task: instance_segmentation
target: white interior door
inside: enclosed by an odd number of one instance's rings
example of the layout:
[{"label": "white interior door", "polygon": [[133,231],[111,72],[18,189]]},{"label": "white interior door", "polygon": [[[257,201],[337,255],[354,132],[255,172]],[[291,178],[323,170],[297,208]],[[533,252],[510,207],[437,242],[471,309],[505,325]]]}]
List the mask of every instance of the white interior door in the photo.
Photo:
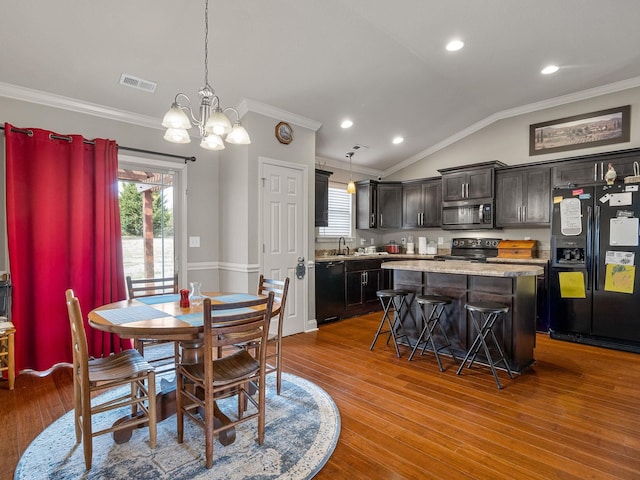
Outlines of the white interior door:
[{"label": "white interior door", "polygon": [[306,298],[308,286],[307,275],[300,279],[296,278],[296,266],[300,258],[306,265],[307,236],[305,222],[305,214],[307,206],[306,190],[304,186],[306,181],[304,168],[298,165],[263,159],[261,176],[262,182],[262,239],[263,243],[261,263],[262,272],[269,278],[279,279],[290,278],[283,330],[284,336],[304,331],[308,314]]}]

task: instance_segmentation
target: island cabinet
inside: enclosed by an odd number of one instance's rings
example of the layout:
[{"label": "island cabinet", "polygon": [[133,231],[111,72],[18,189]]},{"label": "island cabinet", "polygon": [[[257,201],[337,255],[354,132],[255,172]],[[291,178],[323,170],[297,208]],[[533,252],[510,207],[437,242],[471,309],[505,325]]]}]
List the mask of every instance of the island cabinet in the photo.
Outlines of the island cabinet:
[{"label": "island cabinet", "polygon": [[328,227],[328,206],[329,202],[328,200],[329,178],[332,172],[316,169],[315,172],[315,227]]},{"label": "island cabinet", "polygon": [[[539,267],[515,265],[472,264],[466,262],[401,261],[383,263],[383,268],[393,269],[393,287],[410,291],[407,301],[409,307],[401,312],[401,321],[413,346],[424,324],[415,297],[424,294],[437,294],[449,297],[453,302],[445,308],[441,321],[456,355],[463,358],[475,339],[477,333],[465,306],[468,302],[491,301],[509,306],[509,312],[503,316],[494,330],[496,338],[504,352],[511,369],[520,373],[534,362],[536,323],[536,276],[544,271]],[[487,341],[494,359],[498,353],[491,341]],[[482,349],[476,361],[487,362],[486,357]],[[443,340],[436,331],[436,342]],[[446,354],[446,349],[439,352]]]},{"label": "island cabinet", "polygon": [[565,160],[554,165],[552,169],[552,187],[564,186],[571,184],[603,184],[607,182],[604,177],[608,170],[610,162],[616,171],[618,181],[622,181],[625,176],[634,176],[634,162],[640,162],[640,149],[629,150],[592,155],[574,158]]},{"label": "island cabinet", "polygon": [[438,227],[441,225],[442,211],[442,181],[440,177],[404,182],[402,184],[402,228]]},{"label": "island cabinet", "polygon": [[530,167],[497,170],[495,174],[496,218],[496,226],[500,227],[513,226],[548,226],[550,222],[550,204],[551,200],[550,181],[550,166],[532,166]]}]

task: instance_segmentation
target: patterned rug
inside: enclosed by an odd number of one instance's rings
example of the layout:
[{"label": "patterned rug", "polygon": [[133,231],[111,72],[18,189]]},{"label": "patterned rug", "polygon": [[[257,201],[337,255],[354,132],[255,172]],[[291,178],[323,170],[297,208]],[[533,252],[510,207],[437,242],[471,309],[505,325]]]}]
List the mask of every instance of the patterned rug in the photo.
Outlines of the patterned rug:
[{"label": "patterned rug", "polygon": [[[340,433],[340,418],[338,409],[330,396],[317,385],[294,375],[283,373],[281,396],[276,395],[275,375],[268,375],[265,438],[262,446],[257,444],[257,419],[236,426],[236,441],[228,446],[223,446],[216,440],[214,447],[214,464],[211,470],[204,468],[204,430],[185,418],[184,444],[177,444],[175,415],[158,423],[157,447],[153,452],[148,445],[148,428],[137,429],[128,443],[116,445],[110,434],[93,437],[93,468],[85,472],[82,444],[75,444],[73,411],[67,413],[42,432],[29,446],[18,463],[14,478],[22,480],[48,479],[222,479],[227,480],[310,479],[320,470],[332,454]],[[94,419],[94,430],[129,412],[125,409],[100,415],[104,420]],[[234,397],[219,402],[220,408],[232,418],[238,400]]]}]

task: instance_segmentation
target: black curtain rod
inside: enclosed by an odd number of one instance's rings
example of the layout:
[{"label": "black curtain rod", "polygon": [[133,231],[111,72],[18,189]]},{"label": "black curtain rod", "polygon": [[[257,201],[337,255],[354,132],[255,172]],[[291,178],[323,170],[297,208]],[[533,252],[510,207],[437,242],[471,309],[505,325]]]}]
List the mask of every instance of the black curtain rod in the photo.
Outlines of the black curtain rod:
[{"label": "black curtain rod", "polygon": [[[188,156],[177,155],[148,150],[122,146],[118,145],[119,150],[133,151],[133,152],[149,154],[174,158],[179,158],[184,160],[185,164],[189,161],[193,162],[197,161],[195,156],[186,157]],[[33,133],[32,130],[24,129],[12,128],[12,132],[26,134],[32,137]],[[72,137],[51,134],[48,136],[52,139],[65,140],[70,142],[72,139]],[[94,145],[95,142],[85,139],[83,143]],[[5,130],[5,126],[0,126],[0,129]]]}]

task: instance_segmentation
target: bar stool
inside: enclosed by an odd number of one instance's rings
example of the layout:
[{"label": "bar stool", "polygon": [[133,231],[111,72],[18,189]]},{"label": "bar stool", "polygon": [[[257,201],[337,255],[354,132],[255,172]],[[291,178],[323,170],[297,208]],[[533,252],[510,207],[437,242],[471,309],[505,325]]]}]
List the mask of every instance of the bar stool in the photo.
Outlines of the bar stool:
[{"label": "bar stool", "polygon": [[[405,304],[405,299],[409,293],[405,290],[397,289],[385,289],[376,292],[377,297],[380,299],[384,313],[370,348],[372,351],[379,336],[383,333],[390,333],[386,343],[388,346],[389,339],[393,339],[398,359],[401,357],[397,341],[400,338],[404,337],[408,338],[404,330],[400,316],[402,308]],[[388,325],[389,331],[381,331],[386,323]],[[396,315],[392,321],[391,316],[394,312]]]},{"label": "bar stool", "polygon": [[[444,371],[438,352],[444,348],[448,348],[455,362],[457,363],[457,359],[451,347],[451,344],[445,331],[440,322],[440,318],[445,308],[445,306],[451,304],[451,300],[447,297],[438,295],[424,295],[416,297],[417,304],[419,304],[424,326],[409,357],[409,361],[411,361],[418,348],[422,343],[421,355],[424,354],[425,349],[430,342],[440,371]],[[436,326],[438,326],[446,342],[444,345],[437,347],[434,340],[434,331]],[[425,314],[424,310],[427,305],[432,307],[428,317]]]},{"label": "bar stool", "polygon": [[[494,333],[493,328],[500,315],[508,312],[509,308],[508,306],[493,302],[466,303],[465,307],[470,313],[474,325],[478,333],[472,345],[458,369],[457,374],[459,375],[466,362],[469,360],[468,368],[470,368],[475,360],[478,352],[482,345],[497,385],[498,389],[502,389],[495,367],[502,361],[511,379],[514,378],[502,349],[499,344]],[[500,355],[500,359],[496,362],[494,362],[485,339],[490,334]]]}]

